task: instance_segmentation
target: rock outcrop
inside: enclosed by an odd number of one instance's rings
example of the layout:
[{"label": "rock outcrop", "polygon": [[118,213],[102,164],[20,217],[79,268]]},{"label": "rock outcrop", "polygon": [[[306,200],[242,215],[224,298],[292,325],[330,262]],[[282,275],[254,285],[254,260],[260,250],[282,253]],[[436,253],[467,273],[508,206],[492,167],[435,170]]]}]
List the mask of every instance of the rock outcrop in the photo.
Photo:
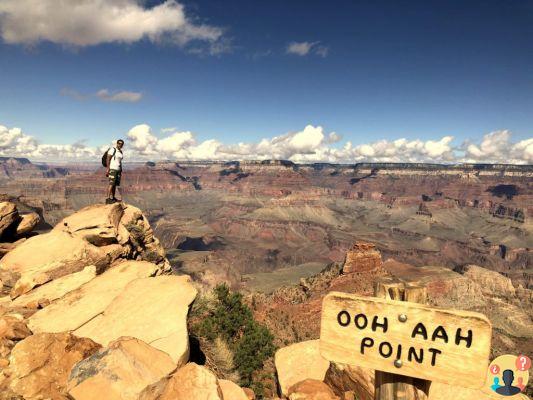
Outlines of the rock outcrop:
[{"label": "rock outcrop", "polygon": [[102,349],[76,364],[71,371],[67,387],[68,394],[75,400],[91,400],[95,399],[118,400],[137,400],[140,393],[148,386],[158,381],[173,371],[176,367],[169,355],[156,349],[140,340],[133,338],[124,337],[110,343],[108,347]]},{"label": "rock outcrop", "polygon": [[80,338],[68,333],[58,333],[54,334],[44,333],[30,336],[17,344],[11,352],[9,369],[10,373],[10,387],[12,391],[28,400],[36,400],[45,398],[55,400],[66,400],[66,389],[69,372],[75,364],[91,355],[99,349],[100,345],[87,338]]},{"label": "rock outcrop", "polygon": [[297,343],[280,349],[275,353],[275,363],[280,387],[282,395],[288,395],[290,387],[297,383],[307,379],[323,380],[329,367],[329,361],[325,360],[320,354],[318,340]]},{"label": "rock outcrop", "polygon": [[4,286],[10,286],[11,297],[15,298],[30,291],[35,287],[81,270],[89,265],[94,265],[100,274],[120,259],[143,259],[158,264],[160,272],[168,271],[170,266],[165,257],[165,252],[154,235],[147,221],[138,208],[120,203],[109,205],[96,205],[87,207],[66,218],[56,225],[51,232],[33,237],[18,246],[0,260],[0,271],[7,271],[13,275],[13,282],[8,283],[4,282]]},{"label": "rock outcrop", "polygon": [[475,282],[480,286],[482,294],[487,296],[507,298],[515,296],[515,289],[510,279],[495,271],[492,271],[476,265],[467,265],[467,266],[455,269],[464,276]]},{"label": "rock outcrop", "polygon": [[343,272],[344,274],[357,273],[365,273],[365,274],[381,270],[382,266],[382,261],[380,252],[376,248],[374,244],[360,241],[356,241],[348,251],[344,263]]},{"label": "rock outcrop", "polygon": [[[10,296],[0,297],[0,400],[22,397],[27,400],[48,399],[65,399],[87,400],[96,398],[136,400],[146,388],[159,383],[163,393],[170,392],[175,379],[195,379],[191,384],[198,393],[212,399],[212,393],[222,400],[222,392],[216,377],[206,368],[192,365],[178,374],[167,376],[189,361],[189,340],[187,328],[187,317],[190,305],[198,294],[189,276],[169,276],[170,268],[163,249],[155,237],[146,219],[138,209],[128,205],[90,206],[64,219],[48,233],[32,237],[10,251],[0,261],[2,287],[11,289]],[[229,396],[248,397],[242,389],[228,382],[223,382]],[[183,398],[191,398],[187,391],[183,391]],[[183,382],[176,386],[181,391]]]}]

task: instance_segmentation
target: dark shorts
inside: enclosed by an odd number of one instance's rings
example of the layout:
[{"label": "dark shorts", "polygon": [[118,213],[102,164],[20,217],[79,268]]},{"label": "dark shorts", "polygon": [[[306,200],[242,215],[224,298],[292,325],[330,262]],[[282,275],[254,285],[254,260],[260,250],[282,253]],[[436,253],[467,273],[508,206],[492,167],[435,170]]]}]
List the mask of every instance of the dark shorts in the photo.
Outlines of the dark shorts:
[{"label": "dark shorts", "polygon": [[115,186],[120,186],[121,178],[121,171],[119,170],[115,170],[111,169],[109,172],[109,181],[110,185]]}]

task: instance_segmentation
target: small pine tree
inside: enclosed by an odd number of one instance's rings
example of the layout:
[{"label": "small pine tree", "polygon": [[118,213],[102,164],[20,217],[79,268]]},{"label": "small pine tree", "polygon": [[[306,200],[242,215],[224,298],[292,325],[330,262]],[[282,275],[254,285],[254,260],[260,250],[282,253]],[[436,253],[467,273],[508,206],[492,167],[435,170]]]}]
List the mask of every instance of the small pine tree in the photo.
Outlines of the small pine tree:
[{"label": "small pine tree", "polygon": [[273,343],[274,338],[268,328],[255,321],[251,309],[244,303],[242,294],[231,292],[226,284],[216,285],[213,291],[214,305],[208,308],[203,306],[196,308],[198,323],[193,326],[193,331],[198,336],[213,343],[218,337],[226,342],[233,353],[233,360],[235,368],[241,378],[241,385],[249,387],[253,384],[252,374],[262,368],[265,361],[275,353],[275,347]]}]

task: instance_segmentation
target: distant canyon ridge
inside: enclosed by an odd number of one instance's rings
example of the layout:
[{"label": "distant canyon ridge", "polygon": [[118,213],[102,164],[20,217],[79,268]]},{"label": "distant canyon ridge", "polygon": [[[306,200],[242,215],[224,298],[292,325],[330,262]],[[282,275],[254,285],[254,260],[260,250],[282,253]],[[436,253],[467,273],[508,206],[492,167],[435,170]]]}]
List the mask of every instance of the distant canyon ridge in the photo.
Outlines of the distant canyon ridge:
[{"label": "distant canyon ridge", "polygon": [[[124,200],[144,210],[157,236],[161,241],[175,270],[187,273],[208,286],[224,280],[240,290],[271,292],[282,285],[298,283],[300,279],[317,273],[331,262],[340,262],[354,241],[363,240],[375,244],[384,258],[417,266],[442,266],[456,270],[468,264],[480,265],[509,277],[515,286],[531,288],[533,272],[533,166],[477,164],[446,165],[430,164],[364,163],[344,165],[322,163],[298,164],[288,161],[226,162],[151,162],[129,165],[123,175],[122,193]],[[38,229],[44,231],[64,217],[84,206],[103,201],[106,183],[103,167],[92,164],[55,165],[35,164],[24,158],[0,158],[0,193],[17,203],[19,209],[38,212],[43,217]]]}]

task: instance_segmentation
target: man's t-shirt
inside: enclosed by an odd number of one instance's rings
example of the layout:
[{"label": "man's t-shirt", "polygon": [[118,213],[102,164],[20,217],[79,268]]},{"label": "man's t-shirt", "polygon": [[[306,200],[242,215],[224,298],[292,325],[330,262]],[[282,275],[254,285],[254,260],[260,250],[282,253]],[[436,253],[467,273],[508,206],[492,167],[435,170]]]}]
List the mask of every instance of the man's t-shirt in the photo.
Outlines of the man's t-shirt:
[{"label": "man's t-shirt", "polygon": [[110,161],[110,169],[117,170],[122,170],[122,165],[123,153],[119,150],[113,147],[112,147],[108,149],[108,155],[113,155]]}]

